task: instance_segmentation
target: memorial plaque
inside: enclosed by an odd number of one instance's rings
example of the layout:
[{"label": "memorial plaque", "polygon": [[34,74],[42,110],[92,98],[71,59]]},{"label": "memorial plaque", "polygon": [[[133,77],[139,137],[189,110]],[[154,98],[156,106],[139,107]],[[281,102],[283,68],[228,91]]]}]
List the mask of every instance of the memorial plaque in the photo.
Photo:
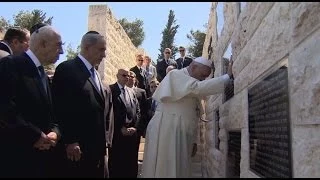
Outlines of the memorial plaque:
[{"label": "memorial plaque", "polygon": [[228,162],[227,178],[239,178],[240,176],[240,169],[241,151],[241,132],[239,131],[231,131],[229,132],[228,147],[228,159],[227,164]]},{"label": "memorial plaque", "polygon": [[286,66],[282,66],[260,82],[248,90],[249,114],[249,132],[250,154],[250,169],[258,175],[267,178],[292,178],[292,169],[290,125],[289,110],[288,85],[288,70]]}]

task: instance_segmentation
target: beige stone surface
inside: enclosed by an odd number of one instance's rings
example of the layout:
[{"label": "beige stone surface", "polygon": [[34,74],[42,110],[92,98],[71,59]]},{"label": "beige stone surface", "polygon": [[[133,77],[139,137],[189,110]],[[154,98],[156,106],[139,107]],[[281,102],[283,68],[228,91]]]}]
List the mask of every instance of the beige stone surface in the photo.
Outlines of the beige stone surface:
[{"label": "beige stone surface", "polygon": [[[232,37],[232,53],[235,61],[240,53],[257,29],[266,15],[274,5],[274,2],[246,2],[246,6],[244,10],[240,15],[235,28],[234,33]],[[240,67],[238,71],[241,71]]]},{"label": "beige stone surface", "polygon": [[89,10],[88,26],[88,30],[95,30],[104,35],[106,39],[107,44],[106,57],[102,62],[99,67],[99,73],[104,84],[111,84],[116,82],[116,74],[118,69],[123,68],[128,69],[135,66],[135,57],[138,53],[147,54],[144,50],[140,48],[139,49],[134,46],[122,27],[118,22],[116,18],[112,13],[111,9],[106,5],[90,5]]},{"label": "beige stone surface", "polygon": [[[216,110],[220,109],[220,130],[218,134],[220,141],[219,150],[215,148],[215,126],[213,122],[204,123],[202,140],[204,147],[203,155],[204,159],[205,177],[226,177],[226,166],[228,146],[228,131],[241,129],[241,145],[240,178],[259,178],[249,167],[249,143],[248,120],[248,88],[258,82],[282,62],[287,60],[288,64],[289,79],[290,117],[292,137],[293,177],[320,177],[319,154],[320,110],[319,106],[320,88],[320,80],[317,72],[320,67],[319,50],[320,44],[320,2],[269,2],[265,3],[255,2],[247,2],[246,6],[234,22],[231,21],[239,11],[237,4],[225,3],[224,8],[225,21],[222,34],[212,46],[214,50],[213,58],[216,66],[215,76],[220,76],[222,72],[222,57],[231,37],[231,44],[234,61],[233,69],[235,78],[235,84],[234,97],[223,103],[224,95],[218,95],[207,97],[206,102],[206,119],[214,119]],[[217,18],[213,8],[208,24],[216,24]],[[215,27],[209,26],[207,38],[213,34],[217,35]]]},{"label": "beige stone surface", "polygon": [[289,53],[290,41],[291,37],[290,32],[291,32],[290,28],[290,4],[286,2],[277,2],[270,11],[264,19],[250,40],[242,51],[234,63],[234,76],[236,77],[234,83],[235,83],[234,92],[237,93],[243,89],[248,86],[258,77]]},{"label": "beige stone surface", "polygon": [[291,118],[293,124],[320,124],[320,78],[319,74],[320,64],[320,53],[319,49],[320,45],[320,27],[316,32],[311,35],[306,39],[290,54],[289,59],[289,78],[290,76],[289,85],[291,110]]},{"label": "beige stone surface", "polygon": [[320,125],[309,125],[307,126],[294,126],[293,129],[292,147],[293,151],[292,155],[293,159],[294,175],[295,178],[313,178],[320,177],[320,143],[319,139],[320,135]]},{"label": "beige stone surface", "polygon": [[[203,57],[208,58],[208,49],[210,45],[211,45],[212,48],[212,52],[214,52],[216,48],[216,44],[218,39],[217,28],[217,11],[216,13],[217,2],[212,2],[211,9],[210,11],[208,25],[206,34],[207,34],[204,42],[202,54]],[[210,38],[211,40],[211,44],[210,43]]]},{"label": "beige stone surface", "polygon": [[291,8],[292,10],[290,15],[291,15],[292,33],[291,46],[296,46],[311,33],[320,27],[320,2],[305,2],[301,3],[297,2],[292,2],[291,4]]}]

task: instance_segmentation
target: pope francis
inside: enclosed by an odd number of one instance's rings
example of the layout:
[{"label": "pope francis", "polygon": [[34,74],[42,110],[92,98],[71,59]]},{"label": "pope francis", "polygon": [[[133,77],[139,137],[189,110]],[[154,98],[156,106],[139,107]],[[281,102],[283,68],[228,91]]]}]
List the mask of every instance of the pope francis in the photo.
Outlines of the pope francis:
[{"label": "pope francis", "polygon": [[199,111],[200,105],[200,98],[210,95],[222,93],[224,89],[224,84],[229,81],[232,74],[232,59],[228,68],[228,74],[215,78],[205,80],[211,73],[211,68],[212,62],[202,57],[198,57],[187,67],[180,70],[172,70],[167,74],[158,87],[153,95],[154,99],[159,102],[156,111],[147,128],[143,162],[142,169],[142,177],[147,178],[184,178],[191,177],[191,158],[194,154],[196,138],[197,126],[200,115]]}]

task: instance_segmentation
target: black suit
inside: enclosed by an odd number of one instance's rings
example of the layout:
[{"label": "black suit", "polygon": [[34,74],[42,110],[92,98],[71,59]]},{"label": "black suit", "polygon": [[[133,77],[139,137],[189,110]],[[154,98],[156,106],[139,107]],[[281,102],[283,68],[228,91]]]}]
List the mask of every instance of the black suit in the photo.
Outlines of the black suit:
[{"label": "black suit", "polygon": [[[57,116],[61,125],[61,130],[63,135],[62,139],[63,143],[68,144],[79,143],[82,152],[80,161],[76,162],[66,159],[66,173],[64,176],[77,177],[104,177],[104,157],[106,154],[106,113],[105,109],[106,105],[105,98],[105,92],[100,82],[101,89],[100,91],[96,89],[90,72],[78,56],[74,59],[62,62],[56,69],[52,84],[54,103]],[[66,158],[66,154],[63,156]]]},{"label": "black suit", "polygon": [[146,76],[146,72],[142,67],[141,70],[142,71],[140,74],[140,71],[138,67],[137,66],[130,68],[130,71],[132,71],[136,74],[136,78],[138,81],[139,82],[137,87],[145,90],[147,94],[148,98],[150,95],[149,84],[147,82]]},{"label": "black suit", "polygon": [[112,93],[113,106],[114,114],[114,132],[112,146],[110,150],[109,157],[109,172],[110,178],[122,177],[135,178],[137,177],[138,166],[137,162],[138,155],[137,157],[138,152],[136,147],[137,141],[137,132],[131,136],[124,136],[121,131],[121,127],[134,127],[138,129],[140,121],[140,113],[138,101],[133,91],[129,89],[127,91],[130,95],[132,103],[132,123],[126,123],[126,112],[127,114],[126,106],[122,97],[121,91],[117,83],[110,85]]},{"label": "black suit", "polygon": [[194,60],[192,58],[188,57],[185,56],[184,60],[184,62],[182,57],[181,57],[177,59],[176,60],[177,65],[177,69],[181,69],[186,67],[190,65],[190,63]]},{"label": "black suit", "polygon": [[10,50],[4,43],[0,42],[0,50],[2,50],[10,54],[11,56],[11,51]]},{"label": "black suit", "polygon": [[48,94],[46,93],[40,78],[39,72],[35,64],[27,54],[23,53],[21,56],[10,56],[4,57],[0,63],[0,82],[1,86],[0,91],[0,141],[1,145],[0,152],[0,177],[48,177],[53,176],[52,171],[49,171],[50,165],[56,166],[54,161],[55,157],[55,148],[52,148],[48,151],[42,151],[38,150],[33,147],[34,143],[40,138],[41,132],[46,134],[52,131],[56,132],[59,138],[60,133],[53,114],[51,99],[51,93],[47,83]]},{"label": "black suit", "polygon": [[173,66],[177,67],[177,65],[175,61],[171,59],[167,60],[169,61],[167,62],[163,59],[159,61],[158,61],[156,66],[157,74],[157,79],[160,83],[166,75],[166,69],[169,65],[173,65]]},{"label": "black suit", "polygon": [[[141,136],[145,137],[145,132],[148,121],[148,108],[146,91],[143,89],[136,87],[131,88],[133,89],[135,93],[139,103],[139,107],[141,116],[140,123],[138,124],[137,131],[137,151],[139,151],[140,142]],[[138,152],[137,154],[137,160],[138,158]]]}]

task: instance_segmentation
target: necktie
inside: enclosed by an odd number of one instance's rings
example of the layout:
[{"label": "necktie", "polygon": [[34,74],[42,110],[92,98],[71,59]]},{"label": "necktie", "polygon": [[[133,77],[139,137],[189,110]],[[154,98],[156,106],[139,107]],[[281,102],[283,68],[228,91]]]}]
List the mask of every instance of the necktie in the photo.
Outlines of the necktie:
[{"label": "necktie", "polygon": [[142,73],[142,69],[140,67],[139,69],[140,75]]},{"label": "necktie", "polygon": [[91,72],[91,76],[97,89],[100,91],[100,88],[98,79],[96,75],[94,67],[93,66],[90,70]]},{"label": "necktie", "polygon": [[126,109],[126,113],[128,120],[131,120],[133,115],[132,109],[130,105],[131,105],[131,102],[129,98],[127,93],[126,92],[125,88],[123,87],[121,88],[122,90],[125,102]]},{"label": "necktie", "polygon": [[182,60],[181,64],[181,68],[183,68],[184,61],[185,57],[183,57]]},{"label": "necktie", "polygon": [[47,77],[45,72],[43,66],[38,66],[38,69],[40,73],[40,78],[45,91],[47,94]]},{"label": "necktie", "polygon": [[156,107],[155,100],[152,100],[152,104],[151,108],[152,112],[154,112]]}]

